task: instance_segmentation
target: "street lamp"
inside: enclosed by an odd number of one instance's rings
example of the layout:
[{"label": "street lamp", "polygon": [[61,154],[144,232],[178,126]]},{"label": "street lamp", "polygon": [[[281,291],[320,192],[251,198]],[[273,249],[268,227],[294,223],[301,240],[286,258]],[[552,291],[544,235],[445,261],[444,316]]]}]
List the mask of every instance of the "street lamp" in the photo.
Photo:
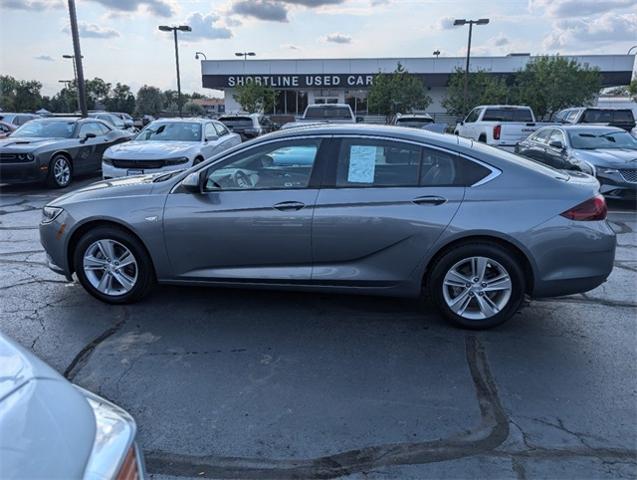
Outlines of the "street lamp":
[{"label": "street lamp", "polygon": [[87,110],[86,97],[82,56],[81,51],[79,34],[76,10],[75,0],[68,0],[69,15],[70,21],[70,28],[72,37],[74,54],[73,57],[75,69],[78,92],[78,101],[79,107],[82,117],[86,117],[88,113]]},{"label": "street lamp", "polygon": [[435,54],[436,58],[438,58],[441,52],[439,51],[441,50],[435,50],[433,53],[434,56]]},{"label": "street lamp", "polygon": [[489,18],[482,18],[484,19],[473,20],[459,19],[455,19],[453,25],[456,26],[462,26],[469,23],[468,43],[466,61],[465,75],[464,82],[464,110],[465,116],[467,112],[468,100],[468,79],[470,60],[470,54],[472,33],[472,29],[473,25],[485,25],[489,23]]},{"label": "street lamp", "polygon": [[176,62],[177,84],[178,92],[178,106],[179,116],[182,117],[182,104],[181,91],[180,78],[179,61],[178,44],[177,35],[177,31],[188,32],[192,31],[191,27],[187,25],[175,26],[169,26],[163,25],[158,27],[159,31],[169,32],[173,31],[174,37],[175,52]]},{"label": "street lamp", "polygon": [[195,59],[198,60],[199,60],[199,57],[202,56],[204,60],[208,60],[207,59],[206,55],[202,52],[196,52],[195,55]]},{"label": "street lamp", "polygon": [[253,52],[237,52],[236,51],[235,56],[240,57],[244,56],[244,61],[246,61],[248,56],[252,57],[257,55]]},{"label": "street lamp", "polygon": [[[65,59],[71,59],[73,64],[74,77],[74,81],[75,81],[77,86],[78,79],[77,76],[77,68],[75,60],[75,55],[65,54],[61,56]],[[77,89],[77,94],[78,110],[81,111],[80,100],[80,96],[79,89]],[[62,82],[67,82],[65,81],[59,81]]]}]

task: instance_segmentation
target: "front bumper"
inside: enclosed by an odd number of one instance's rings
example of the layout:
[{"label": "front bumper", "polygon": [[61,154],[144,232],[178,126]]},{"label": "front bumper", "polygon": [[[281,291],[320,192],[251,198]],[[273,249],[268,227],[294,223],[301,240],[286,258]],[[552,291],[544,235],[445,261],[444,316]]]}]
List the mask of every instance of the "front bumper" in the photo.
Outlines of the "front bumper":
[{"label": "front bumper", "polygon": [[634,169],[629,171],[625,170],[604,169],[603,167],[597,167],[597,178],[600,183],[600,193],[609,198],[628,199],[633,199],[637,198],[637,174]]},{"label": "front bumper", "polygon": [[0,163],[0,183],[25,183],[41,181],[47,178],[48,172],[48,165],[46,164],[40,166],[36,160],[31,162],[9,163]]},{"label": "front bumper", "polygon": [[46,258],[47,266],[54,272],[65,276],[70,282],[72,279],[72,272],[68,261],[66,249],[67,245],[69,226],[73,223],[66,211],[62,211],[52,222],[39,224],[40,241],[46,253]]}]

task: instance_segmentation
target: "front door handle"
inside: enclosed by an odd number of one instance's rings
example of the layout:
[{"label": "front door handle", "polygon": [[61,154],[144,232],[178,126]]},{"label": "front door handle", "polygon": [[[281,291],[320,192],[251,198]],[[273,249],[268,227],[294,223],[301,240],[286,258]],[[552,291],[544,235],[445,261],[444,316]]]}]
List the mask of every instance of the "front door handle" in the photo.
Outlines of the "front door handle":
[{"label": "front door handle", "polygon": [[281,202],[274,205],[273,208],[274,208],[281,211],[296,211],[300,210],[305,207],[305,204],[301,202],[295,201],[284,201],[286,202]]},{"label": "front door handle", "polygon": [[439,205],[443,204],[447,201],[445,198],[437,196],[423,196],[415,198],[411,201],[418,205]]}]

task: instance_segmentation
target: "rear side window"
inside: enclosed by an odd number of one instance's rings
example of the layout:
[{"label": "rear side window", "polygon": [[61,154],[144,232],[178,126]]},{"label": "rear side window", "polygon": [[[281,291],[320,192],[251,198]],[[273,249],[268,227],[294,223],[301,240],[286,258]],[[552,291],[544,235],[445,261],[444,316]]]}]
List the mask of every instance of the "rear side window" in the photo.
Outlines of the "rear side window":
[{"label": "rear side window", "polygon": [[489,169],[469,160],[460,157],[453,153],[406,143],[383,140],[345,139],[341,143],[336,175],[336,187],[406,187],[427,186],[470,186],[490,174]]},{"label": "rear side window", "polygon": [[530,110],[524,108],[487,108],[482,120],[487,121],[514,122],[534,122]]}]

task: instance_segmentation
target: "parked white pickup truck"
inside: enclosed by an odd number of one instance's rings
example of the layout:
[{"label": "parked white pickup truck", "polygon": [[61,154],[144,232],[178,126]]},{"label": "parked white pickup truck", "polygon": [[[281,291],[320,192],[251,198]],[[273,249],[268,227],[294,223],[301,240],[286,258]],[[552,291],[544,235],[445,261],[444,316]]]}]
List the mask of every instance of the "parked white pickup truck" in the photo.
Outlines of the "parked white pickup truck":
[{"label": "parked white pickup truck", "polygon": [[516,144],[524,139],[541,126],[546,125],[536,122],[534,114],[531,108],[527,106],[499,105],[484,105],[475,107],[464,119],[456,125],[455,134],[494,146],[510,149],[514,148]]}]

